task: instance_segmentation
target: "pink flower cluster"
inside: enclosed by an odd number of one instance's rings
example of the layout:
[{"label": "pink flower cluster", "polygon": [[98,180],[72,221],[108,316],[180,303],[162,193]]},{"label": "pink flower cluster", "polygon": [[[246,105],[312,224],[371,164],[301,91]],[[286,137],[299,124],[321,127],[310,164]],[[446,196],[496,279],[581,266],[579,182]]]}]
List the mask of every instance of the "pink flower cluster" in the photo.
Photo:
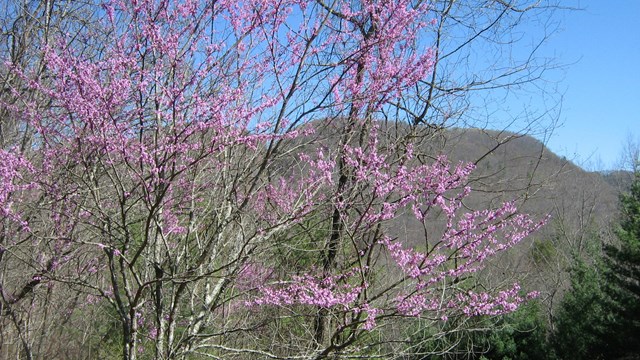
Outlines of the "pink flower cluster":
[{"label": "pink flower cluster", "polygon": [[295,305],[310,305],[324,308],[341,307],[345,310],[351,309],[362,291],[366,288],[366,284],[357,285],[353,285],[347,282],[353,277],[353,273],[342,275],[333,275],[317,277],[309,274],[298,276],[294,276],[290,282],[280,282],[273,286],[263,286],[259,288],[261,295],[247,304],[262,305],[288,306]]},{"label": "pink flower cluster", "polygon": [[356,279],[354,275],[362,269],[356,269],[341,275],[315,276],[308,274],[293,277],[291,281],[287,282],[282,281],[274,285],[267,285],[259,287],[260,295],[252,300],[245,303],[249,306],[263,305],[280,306],[306,305],[321,308],[332,308],[356,314],[366,313],[366,317],[362,323],[363,330],[372,330],[376,325],[376,316],[383,314],[382,310],[372,306],[367,302],[361,299],[363,291],[369,286],[366,282],[354,286]]},{"label": "pink flower cluster", "polygon": [[523,297],[520,296],[520,285],[514,284],[511,289],[500,291],[496,296],[486,293],[478,293],[471,291],[462,294],[458,294],[456,301],[456,306],[461,307],[464,314],[468,316],[493,315],[498,315],[515,311],[524,301],[538,296],[538,292],[530,292]]},{"label": "pink flower cluster", "polygon": [[17,199],[18,203],[22,196],[21,191],[30,190],[35,187],[35,183],[29,179],[29,176],[34,170],[30,162],[25,159],[14,151],[6,151],[0,148],[0,218],[8,218],[17,223],[25,230],[28,229],[28,224],[21,217],[19,212],[11,207]]},{"label": "pink flower cluster", "polygon": [[377,1],[365,0],[356,9],[348,2],[343,2],[337,5],[337,9],[345,20],[337,24],[332,24],[336,30],[330,39],[334,46],[347,55],[343,65],[348,76],[336,76],[331,79],[334,100],[339,108],[345,104],[353,104],[355,109],[379,110],[385,104],[399,97],[409,88],[427,75],[433,66],[432,53],[429,49],[415,50],[421,46],[418,39],[422,33],[432,22],[424,17],[428,12],[428,3],[423,3],[417,7],[409,0],[393,0]]}]

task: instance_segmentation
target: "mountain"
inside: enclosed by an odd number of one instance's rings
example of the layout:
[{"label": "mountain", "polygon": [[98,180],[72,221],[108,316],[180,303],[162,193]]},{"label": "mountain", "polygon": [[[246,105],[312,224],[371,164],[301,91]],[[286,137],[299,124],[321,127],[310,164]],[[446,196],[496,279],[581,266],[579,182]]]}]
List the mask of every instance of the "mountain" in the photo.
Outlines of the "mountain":
[{"label": "mountain", "polygon": [[[550,216],[546,226],[526,239],[515,248],[503,254],[486,268],[482,275],[485,283],[494,284],[518,281],[528,290],[539,290],[544,303],[552,310],[568,286],[568,269],[575,257],[586,258],[601,250],[602,243],[613,241],[610,224],[617,217],[619,193],[629,184],[629,174],[622,172],[608,173],[588,172],[552,152],[541,142],[530,136],[501,131],[473,129],[447,129],[423,146],[423,151],[435,155],[446,154],[452,162],[474,162],[476,166],[469,183],[473,193],[465,204],[470,210],[497,206],[505,201],[515,200],[520,211],[538,219]],[[392,227],[397,235],[416,246],[420,246],[425,236],[423,227],[409,216],[403,216]]]}]

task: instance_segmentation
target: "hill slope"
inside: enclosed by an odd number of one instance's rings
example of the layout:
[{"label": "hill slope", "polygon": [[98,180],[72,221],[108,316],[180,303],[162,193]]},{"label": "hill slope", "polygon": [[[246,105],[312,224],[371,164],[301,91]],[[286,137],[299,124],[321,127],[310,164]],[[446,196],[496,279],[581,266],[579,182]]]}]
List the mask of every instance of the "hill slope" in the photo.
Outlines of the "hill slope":
[{"label": "hill slope", "polygon": [[[516,201],[521,212],[529,214],[536,218],[551,217],[545,227],[510,251],[503,254],[486,268],[482,275],[484,284],[488,286],[517,281],[522,283],[524,288],[540,291],[542,298],[551,310],[568,285],[568,269],[574,257],[590,258],[590,254],[600,251],[601,243],[611,241],[610,222],[616,218],[619,191],[625,185],[619,179],[624,178],[584,170],[547,149],[541,142],[529,136],[522,136],[511,133],[473,129],[448,129],[423,144],[421,151],[432,156],[444,154],[452,161],[474,162],[476,166],[468,185],[474,190],[464,205],[471,210],[497,206],[505,201]],[[405,214],[389,225],[390,232],[408,244],[419,247],[424,245],[429,233],[437,232],[438,224],[432,224],[426,229],[409,214]]]}]

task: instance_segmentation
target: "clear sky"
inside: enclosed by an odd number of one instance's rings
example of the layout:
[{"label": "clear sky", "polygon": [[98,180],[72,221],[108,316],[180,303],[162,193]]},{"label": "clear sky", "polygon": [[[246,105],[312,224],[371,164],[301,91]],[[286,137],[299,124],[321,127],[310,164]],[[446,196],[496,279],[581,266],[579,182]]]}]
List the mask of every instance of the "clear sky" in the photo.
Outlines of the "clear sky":
[{"label": "clear sky", "polygon": [[560,123],[547,143],[551,150],[589,169],[606,170],[615,168],[619,163],[624,144],[630,136],[640,140],[640,0],[563,0],[562,5],[578,7],[584,9],[579,11],[565,11],[559,17],[561,30],[554,34],[545,51],[554,53],[559,63],[576,63],[567,66],[563,75],[558,77],[560,89],[564,93],[559,121]]}]

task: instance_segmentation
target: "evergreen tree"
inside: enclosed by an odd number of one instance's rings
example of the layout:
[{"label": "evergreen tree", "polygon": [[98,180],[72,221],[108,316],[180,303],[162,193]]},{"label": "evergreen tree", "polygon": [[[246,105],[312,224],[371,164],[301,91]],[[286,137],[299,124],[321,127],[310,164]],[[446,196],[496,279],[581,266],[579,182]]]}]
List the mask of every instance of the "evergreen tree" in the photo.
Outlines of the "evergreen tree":
[{"label": "evergreen tree", "polygon": [[640,354],[640,310],[640,168],[636,167],[634,179],[629,193],[621,195],[621,221],[616,233],[620,243],[616,246],[610,245],[605,247],[605,259],[608,270],[607,277],[607,293],[616,312],[618,320],[615,324],[615,338],[619,345],[619,353],[624,355],[635,354]]},{"label": "evergreen tree", "polygon": [[629,193],[622,194],[620,198],[621,216],[616,233],[618,240],[617,244],[605,245],[601,255],[597,255],[589,262],[579,259],[575,259],[571,274],[571,288],[564,298],[555,318],[555,330],[552,337],[553,348],[557,357],[561,359],[625,359],[640,353],[640,306],[640,170],[637,166]]},{"label": "evergreen tree", "polygon": [[605,267],[597,256],[591,263],[587,263],[583,260],[578,258],[574,260],[571,270],[571,289],[566,293],[556,314],[554,322],[555,327],[552,339],[554,354],[549,357],[567,360],[598,359],[605,359],[616,347],[608,343],[611,337],[613,325],[617,316],[607,298],[606,288]]}]

